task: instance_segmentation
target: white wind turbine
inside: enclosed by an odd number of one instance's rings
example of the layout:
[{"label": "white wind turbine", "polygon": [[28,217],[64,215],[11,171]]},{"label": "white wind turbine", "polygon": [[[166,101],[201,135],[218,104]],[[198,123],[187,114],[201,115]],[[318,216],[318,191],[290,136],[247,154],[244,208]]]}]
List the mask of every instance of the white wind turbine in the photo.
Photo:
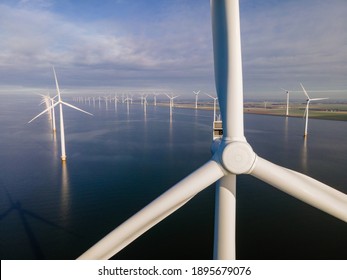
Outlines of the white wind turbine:
[{"label": "white wind turbine", "polygon": [[55,104],[51,106],[39,114],[29,121],[29,123],[31,122],[46,112],[50,110],[56,106],[59,105],[60,115],[60,127],[61,133],[60,131],[61,139],[61,157],[62,161],[66,161],[65,141],[64,121],[63,116],[63,112],[62,105],[65,105],[72,108],[87,114],[92,115],[92,114],[76,107],[68,103],[64,102],[61,98],[59,86],[54,67],[53,66],[53,71],[55,80],[58,98],[58,101],[54,103]]},{"label": "white wind turbine", "polygon": [[195,95],[195,109],[197,109],[198,101],[198,96],[200,92],[200,90],[196,92],[194,90],[193,92]]},{"label": "white wind turbine", "polygon": [[178,95],[176,96],[171,95],[173,96],[171,96],[165,93],[165,94],[170,100],[170,116],[172,116],[172,109],[174,106],[174,99],[178,97]]},{"label": "white wind turbine", "polygon": [[115,93],[114,99],[115,111],[117,111],[117,104],[119,100],[118,99],[117,95]]},{"label": "white wind turbine", "polygon": [[298,91],[290,91],[283,88],[281,88],[284,92],[285,90],[286,96],[286,116],[290,115],[289,114],[289,104],[290,92],[300,92]]},{"label": "white wind turbine", "polygon": [[[40,105],[44,103],[46,105],[46,109],[54,105],[54,99],[56,96],[52,98],[50,98],[49,94],[47,95],[40,94],[40,95],[42,98],[42,103],[41,101]],[[52,122],[52,129],[54,133],[56,131],[55,120],[55,114],[54,107],[50,110],[48,111],[50,118],[50,119]]]},{"label": "white wind turbine", "polygon": [[107,259],[111,257],[149,229],[185,204],[197,194],[217,181],[216,200],[214,259],[235,259],[235,217],[236,195],[236,176],[240,174],[249,174],[305,202],[342,220],[347,222],[347,195],[305,175],[272,163],[256,155],[246,140],[244,134],[243,109],[243,88],[240,33],[239,6],[238,0],[211,0],[215,74],[216,86],[220,104],[224,130],[221,140],[214,143],[213,156],[208,162],[179,182],[155,200],[123,223],[79,257],[79,259]]},{"label": "white wind turbine", "polygon": [[214,114],[213,121],[216,121],[216,103],[218,99],[218,97],[214,97],[206,93],[205,92],[206,95],[214,100]]},{"label": "white wind turbine", "polygon": [[305,95],[307,98],[306,108],[305,110],[304,117],[306,117],[305,121],[305,125],[304,136],[305,138],[307,135],[308,121],[309,109],[309,105],[311,101],[325,100],[329,98],[310,98],[308,94],[302,84],[300,83],[301,86],[303,90]]},{"label": "white wind turbine", "polygon": [[55,111],[54,104],[55,100],[54,100],[57,96],[57,95],[52,98],[51,99],[49,95],[46,97],[50,100],[50,104],[52,116],[52,126],[53,132],[56,132],[56,126],[55,115]]},{"label": "white wind turbine", "polygon": [[141,98],[143,98],[143,100],[144,114],[146,115],[147,101],[147,99],[148,95],[145,95]]},{"label": "white wind turbine", "polygon": [[132,102],[132,97],[131,99],[128,95],[124,100],[125,103],[126,101],[127,105],[127,113],[129,116],[129,102],[133,103]]},{"label": "white wind turbine", "polygon": [[156,97],[157,97],[157,93],[152,94],[154,95],[154,106],[158,105],[157,104]]}]

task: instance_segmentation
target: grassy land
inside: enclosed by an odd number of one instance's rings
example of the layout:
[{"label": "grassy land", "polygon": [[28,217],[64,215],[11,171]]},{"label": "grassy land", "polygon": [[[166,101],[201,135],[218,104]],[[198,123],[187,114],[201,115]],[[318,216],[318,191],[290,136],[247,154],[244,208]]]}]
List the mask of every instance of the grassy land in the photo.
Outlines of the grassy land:
[{"label": "grassy land", "polygon": [[[309,118],[325,119],[330,120],[336,120],[347,121],[347,104],[342,103],[336,104],[331,104],[326,103],[322,104],[310,104],[309,113]],[[282,104],[267,104],[265,109],[265,105],[260,103],[245,103],[245,113],[262,114],[275,115],[279,115],[284,116],[286,111],[286,106]],[[292,104],[289,108],[289,117],[303,117],[305,110],[305,104]]]},{"label": "grassy land", "polygon": [[[309,118],[313,118],[331,120],[347,121],[347,103],[325,103],[317,104],[311,103],[309,111]],[[244,112],[250,114],[258,114],[280,116],[285,116],[286,110],[286,105],[282,103],[275,103],[267,102],[266,104],[263,102],[246,102],[244,105]],[[289,109],[289,117],[304,117],[305,108],[306,104],[292,103]],[[203,110],[213,110],[213,103],[209,102],[200,102],[198,105],[198,109]],[[173,107],[180,108],[185,108],[194,109],[196,104],[189,103],[177,102]],[[157,105],[167,106],[169,105],[165,103],[161,103]]]}]

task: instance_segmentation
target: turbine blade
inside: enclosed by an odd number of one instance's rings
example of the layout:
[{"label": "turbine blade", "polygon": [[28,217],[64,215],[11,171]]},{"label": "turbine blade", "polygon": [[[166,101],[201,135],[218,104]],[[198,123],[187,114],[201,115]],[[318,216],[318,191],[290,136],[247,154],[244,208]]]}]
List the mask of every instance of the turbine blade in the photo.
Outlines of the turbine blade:
[{"label": "turbine blade", "polygon": [[61,103],[67,106],[82,112],[93,116],[94,115],[77,107],[65,102],[61,101]]},{"label": "turbine blade", "polygon": [[315,98],[313,99],[309,99],[312,101],[325,100],[330,98]]},{"label": "turbine blade", "polygon": [[308,99],[309,101],[310,99],[310,98],[308,94],[302,84],[301,82],[300,84],[301,86],[304,92],[304,93]]},{"label": "turbine blade", "polygon": [[175,185],[155,200],[119,226],[79,257],[79,259],[107,259],[111,257],[122,249],[142,234],[179,208],[183,205],[198,193],[212,184],[225,175],[217,162],[211,160]]},{"label": "turbine blade", "polygon": [[213,39],[214,61],[214,65],[216,89],[220,106],[223,124],[223,138],[238,141],[246,141],[244,134],[243,99],[243,85],[242,66],[241,47],[240,28],[239,1],[211,1],[211,11]]},{"label": "turbine blade", "polygon": [[347,222],[347,195],[333,188],[310,177],[295,171],[279,166],[259,157],[257,157],[254,167],[250,174],[284,192],[302,201],[327,213],[337,218]]},{"label": "turbine blade", "polygon": [[59,102],[60,101],[61,101],[60,91],[58,82],[54,66],[52,66],[55,80],[57,92]]},{"label": "turbine blade", "polygon": [[206,93],[204,94],[213,99],[214,99],[216,98]]},{"label": "turbine blade", "polygon": [[57,105],[58,105],[59,102],[58,102],[53,105],[49,107],[40,113],[28,122],[29,123],[30,123],[37,118],[53,108]]}]

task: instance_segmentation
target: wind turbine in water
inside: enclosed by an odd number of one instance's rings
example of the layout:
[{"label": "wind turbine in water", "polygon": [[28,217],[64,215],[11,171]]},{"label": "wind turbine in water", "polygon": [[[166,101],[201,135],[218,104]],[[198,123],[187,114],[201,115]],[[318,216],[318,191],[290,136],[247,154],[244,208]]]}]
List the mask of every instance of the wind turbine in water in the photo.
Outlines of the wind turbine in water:
[{"label": "wind turbine in water", "polygon": [[64,122],[62,105],[64,105],[72,108],[87,114],[92,115],[92,114],[70,104],[66,102],[62,101],[60,91],[56,74],[54,67],[53,66],[53,70],[55,81],[57,92],[58,97],[58,101],[53,104],[55,105],[50,106],[50,107],[43,111],[28,122],[29,123],[31,122],[40,116],[58,105],[59,105],[60,117],[60,122],[61,148],[61,157],[62,161],[66,160],[65,139]]},{"label": "wind turbine in water", "polygon": [[213,117],[214,115],[213,119],[214,123],[216,120],[216,103],[218,99],[218,97],[214,97],[206,93],[205,92],[206,95],[214,100],[214,113]]},{"label": "wind turbine in water", "polygon": [[195,95],[195,109],[197,109],[198,101],[198,96],[200,92],[200,90],[196,92],[194,90],[193,92]]},{"label": "wind turbine in water", "polygon": [[293,92],[300,92],[298,91],[290,91],[283,88],[281,88],[284,92],[285,90],[286,96],[286,116],[289,116],[289,103],[290,93]]},{"label": "wind turbine in water", "polygon": [[55,134],[56,130],[55,114],[55,110],[53,106],[54,104],[54,99],[58,96],[56,95],[55,97],[51,98],[49,94],[47,95],[40,94],[40,97],[41,95],[43,99],[41,103],[41,104],[45,103],[46,104],[46,108],[52,108],[48,112],[50,116],[50,118],[52,122],[52,129]]},{"label": "wind turbine in water", "polygon": [[172,115],[172,109],[174,105],[174,99],[178,97],[179,96],[173,96],[173,95],[171,96],[165,93],[165,94],[170,100],[170,106],[169,104],[170,108],[170,118]]},{"label": "wind turbine in water", "polygon": [[304,136],[305,138],[307,135],[308,123],[309,107],[310,102],[313,101],[325,100],[329,98],[310,98],[307,92],[301,83],[300,84],[307,98],[306,108],[305,110],[304,117],[306,117],[305,121],[305,125]]},{"label": "wind turbine in water", "polygon": [[216,205],[214,255],[214,259],[235,259],[235,252],[236,176],[240,174],[249,174],[292,196],[340,219],[347,222],[347,195],[303,174],[274,164],[256,155],[246,140],[244,134],[243,107],[243,89],[240,32],[239,7],[239,0],[211,0],[215,75],[216,87],[219,100],[223,123],[223,136],[212,143],[213,156],[208,162],[179,182],[144,208],[123,223],[79,257],[79,259],[107,259],[111,257],[149,229],[185,204],[197,194],[217,181],[216,192]]}]

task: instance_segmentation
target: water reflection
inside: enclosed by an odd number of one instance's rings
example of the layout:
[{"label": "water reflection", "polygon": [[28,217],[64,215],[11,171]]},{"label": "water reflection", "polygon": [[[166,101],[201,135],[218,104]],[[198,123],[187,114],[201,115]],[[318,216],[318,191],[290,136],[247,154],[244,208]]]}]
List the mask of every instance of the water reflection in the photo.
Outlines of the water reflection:
[{"label": "water reflection", "polygon": [[304,137],[304,140],[302,145],[301,154],[301,162],[302,170],[304,174],[307,174],[308,170],[307,163],[307,137]]},{"label": "water reflection", "polygon": [[67,165],[66,161],[62,161],[62,165],[61,186],[61,214],[64,218],[68,217],[70,208],[70,191],[69,178]]}]

